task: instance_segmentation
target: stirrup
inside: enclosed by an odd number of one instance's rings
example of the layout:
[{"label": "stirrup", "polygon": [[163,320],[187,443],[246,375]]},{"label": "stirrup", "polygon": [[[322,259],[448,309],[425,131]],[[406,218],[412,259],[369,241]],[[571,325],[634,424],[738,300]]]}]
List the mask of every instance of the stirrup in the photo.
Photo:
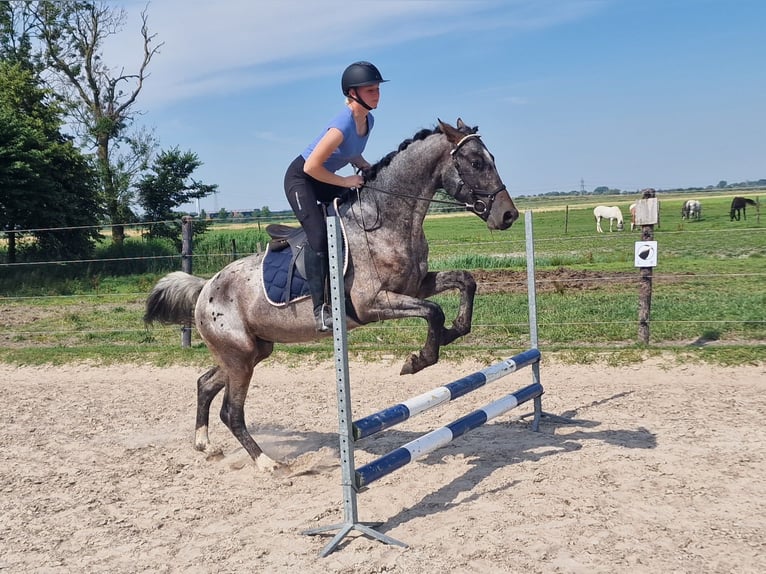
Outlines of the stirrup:
[{"label": "stirrup", "polygon": [[316,330],[319,332],[325,332],[331,330],[333,326],[332,314],[328,305],[324,304],[315,311],[315,318]]}]

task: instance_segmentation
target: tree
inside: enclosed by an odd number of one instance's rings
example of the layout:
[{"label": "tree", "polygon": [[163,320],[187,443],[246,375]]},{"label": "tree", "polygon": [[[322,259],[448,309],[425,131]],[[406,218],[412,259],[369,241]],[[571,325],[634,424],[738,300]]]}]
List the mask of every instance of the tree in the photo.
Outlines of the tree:
[{"label": "tree", "polygon": [[42,0],[36,3],[36,33],[44,45],[46,62],[59,81],[81,138],[95,149],[102,195],[102,203],[112,226],[112,238],[118,244],[124,240],[124,224],[136,219],[131,209],[132,197],[131,178],[136,174],[124,170],[128,162],[118,162],[114,150],[123,142],[135,155],[144,152],[144,160],[151,151],[151,143],[146,141],[141,144],[134,138],[132,144],[127,134],[136,114],[134,105],[147,76],[147,68],[162,44],[151,46],[156,36],[149,33],[146,10],[141,12],[142,25],[143,53],[136,73],[127,73],[122,66],[116,71],[109,68],[104,61],[103,48],[108,38],[122,30],[126,16],[124,10],[115,8],[103,1],[61,0]]},{"label": "tree", "polygon": [[[0,229],[6,230],[9,239],[8,258],[13,263],[16,257],[16,239],[19,234],[28,233],[35,236],[34,248],[46,259],[82,257],[88,255],[97,236],[98,210],[95,170],[69,139],[61,134],[62,112],[28,66],[6,60],[0,60],[0,139]],[[69,228],[64,230],[51,230],[56,227]]]},{"label": "tree", "polygon": [[723,180],[720,180],[717,186],[718,189],[725,189],[728,185],[727,181]]},{"label": "tree", "polygon": [[32,33],[34,28],[33,13],[26,2],[15,2],[5,1],[0,3],[0,56],[4,61],[23,65],[28,68],[34,67],[33,62]]},{"label": "tree", "polygon": [[[190,151],[182,152],[176,147],[158,154],[150,169],[153,173],[145,174],[135,185],[139,202],[144,211],[145,220],[152,223],[149,228],[149,237],[155,238],[164,237],[172,239],[180,249],[181,243],[181,227],[178,220],[183,214],[175,210],[180,206],[215,193],[217,186],[196,181],[191,177],[193,173],[202,163],[196,154]],[[194,224],[194,234],[205,232],[206,224],[203,220]]]}]

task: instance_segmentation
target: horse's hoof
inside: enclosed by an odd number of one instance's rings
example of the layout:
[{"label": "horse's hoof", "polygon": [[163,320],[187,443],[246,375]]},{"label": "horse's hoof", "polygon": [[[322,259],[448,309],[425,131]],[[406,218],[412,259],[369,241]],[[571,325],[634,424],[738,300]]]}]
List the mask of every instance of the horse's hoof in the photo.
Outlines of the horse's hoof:
[{"label": "horse's hoof", "polygon": [[199,451],[206,452],[210,446],[210,443],[206,426],[198,428],[195,432],[194,448]]},{"label": "horse's hoof", "polygon": [[400,372],[400,375],[409,375],[415,373],[414,367],[414,363],[417,357],[414,353],[408,357],[408,358],[404,363]]},{"label": "horse's hoof", "polygon": [[405,362],[400,372],[400,375],[407,375],[414,374],[420,371],[431,364],[424,360],[419,354],[413,353],[408,358]]},{"label": "horse's hoof", "polygon": [[270,473],[274,473],[285,465],[268,457],[265,453],[261,453],[254,461],[259,471]]}]

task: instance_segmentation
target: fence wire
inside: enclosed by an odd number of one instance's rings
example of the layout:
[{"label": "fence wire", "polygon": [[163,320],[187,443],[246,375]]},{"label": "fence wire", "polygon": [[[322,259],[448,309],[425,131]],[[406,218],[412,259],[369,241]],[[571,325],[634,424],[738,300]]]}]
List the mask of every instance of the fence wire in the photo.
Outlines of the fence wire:
[{"label": "fence wire", "polygon": [[[94,293],[21,295],[0,296],[0,304],[4,313],[0,323],[3,338],[10,346],[39,341],[43,344],[58,344],[66,340],[79,344],[88,344],[94,341],[125,338],[129,341],[160,340],[176,346],[179,327],[154,326],[151,330],[142,325],[143,304],[149,291],[112,292],[96,287]],[[578,332],[585,339],[599,328],[631,338],[629,330],[637,326],[637,317],[624,315],[635,312],[633,307],[619,310],[612,316],[594,316],[592,321],[574,320],[557,314],[556,301],[545,298],[561,286],[562,279],[548,276],[543,270],[536,279],[538,290],[538,327],[543,342],[546,335],[568,329]],[[766,337],[766,304],[761,304],[748,311],[749,316],[736,319],[715,317],[715,309],[707,309],[705,317],[685,318],[651,318],[651,326],[672,339],[673,330],[684,331],[683,327],[693,326],[699,329],[732,328],[739,333],[748,332],[756,344],[762,344]],[[478,341],[500,344],[504,338],[523,337],[530,331],[524,308],[518,319],[500,322],[484,319],[475,320],[472,332],[454,347],[470,347]],[[399,337],[403,332],[417,338],[425,329],[423,321],[410,320],[372,324],[351,333],[350,342],[361,346],[400,343]],[[488,248],[504,257],[524,257],[525,239],[496,239],[489,242],[457,242],[445,240],[430,242],[435,267],[450,259],[449,252],[465,252],[467,248]],[[159,261],[174,263],[178,270],[183,257],[180,253],[168,255],[133,256],[11,263],[0,263],[0,269],[37,269],[47,266],[72,266],[102,263],[152,262]],[[752,280],[763,286],[766,271],[729,273],[682,273],[654,272],[652,279],[658,286],[664,283],[693,284],[725,281],[736,278]],[[587,272],[604,274],[592,277],[565,276],[566,289],[589,288],[612,285],[633,285],[640,281],[638,271],[603,271],[592,269]],[[126,313],[135,320],[136,328],[112,328],[102,325],[81,325],[85,313],[74,307],[78,304],[112,307],[99,310],[101,314]],[[601,240],[591,234],[551,238],[535,238],[536,259],[544,259],[551,248],[556,255],[567,252],[571,245]],[[525,297],[527,284],[525,278],[498,280],[488,278],[479,282],[478,298],[488,295],[509,295],[506,290]],[[51,321],[43,329],[30,329],[29,324],[35,322],[34,311],[43,314],[58,301],[70,304],[71,309],[60,310],[62,317]],[[261,251],[234,252],[190,254],[191,259],[204,258],[208,261],[222,261],[221,268],[230,260],[254,254]],[[664,237],[698,234],[711,234],[710,230],[662,231]],[[764,228],[737,228],[716,233],[763,234]],[[617,249],[636,240],[636,236],[625,234],[610,247]],[[265,218],[237,218],[231,223],[267,223]],[[84,227],[19,230],[15,233],[80,229]],[[20,306],[33,309],[29,317],[14,316]],[[128,228],[175,222],[147,222],[140,225],[123,225]],[[766,288],[761,287],[760,302],[766,303]],[[271,223],[282,218],[268,218]],[[493,270],[502,274],[503,267]],[[524,270],[512,270],[518,275]]]}]

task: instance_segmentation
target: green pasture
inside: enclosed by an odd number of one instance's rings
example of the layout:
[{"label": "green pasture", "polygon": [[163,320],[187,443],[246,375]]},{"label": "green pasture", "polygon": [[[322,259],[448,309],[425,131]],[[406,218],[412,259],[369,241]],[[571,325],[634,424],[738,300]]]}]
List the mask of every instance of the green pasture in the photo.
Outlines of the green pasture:
[{"label": "green pasture", "polygon": [[[640,239],[640,231],[630,232],[628,206],[636,198],[621,196],[544,201],[533,198],[518,201],[519,209],[532,209],[535,241],[535,265],[541,276],[561,269],[606,275],[586,286],[571,282],[552,289],[539,281],[537,299],[540,346],[543,352],[556,352],[577,361],[591,360],[595,356],[637,361],[648,353],[671,351],[680,356],[701,358],[727,363],[762,362],[766,351],[766,223],[753,207],[746,221],[729,221],[730,196],[695,194],[704,206],[701,221],[681,221],[680,211],[685,195],[660,198],[660,225],[654,229],[660,259],[654,271],[649,347],[637,344],[638,288],[639,270],[634,267],[634,242]],[[168,327],[147,328],[142,324],[143,305],[150,287],[167,271],[180,268],[180,257],[167,246],[151,246],[150,268],[141,268],[141,239],[134,239],[126,272],[113,252],[107,265],[92,262],[61,279],[47,279],[44,265],[0,279],[4,344],[0,360],[23,363],[55,363],[81,359],[103,362],[135,361],[169,364],[180,362],[209,363],[210,357],[195,333],[192,349],[180,349],[180,329]],[[453,268],[524,272],[526,262],[524,216],[510,230],[490,232],[479,218],[466,213],[429,216],[424,225],[430,244],[430,266],[437,270]],[[530,345],[525,280],[520,288],[497,292],[479,283],[472,333],[444,350],[446,355],[506,356]],[[266,240],[262,231],[252,224],[211,230],[194,248],[194,273],[207,277],[233,259],[257,251]],[[423,321],[384,321],[349,333],[350,352],[374,358],[382,353],[404,355],[419,348],[425,334]],[[591,209],[598,204],[619,205],[626,218],[626,231],[597,234]],[[280,357],[332,356],[331,342],[326,339],[313,344],[278,347]],[[437,296],[450,320],[457,306],[456,294]]]}]

